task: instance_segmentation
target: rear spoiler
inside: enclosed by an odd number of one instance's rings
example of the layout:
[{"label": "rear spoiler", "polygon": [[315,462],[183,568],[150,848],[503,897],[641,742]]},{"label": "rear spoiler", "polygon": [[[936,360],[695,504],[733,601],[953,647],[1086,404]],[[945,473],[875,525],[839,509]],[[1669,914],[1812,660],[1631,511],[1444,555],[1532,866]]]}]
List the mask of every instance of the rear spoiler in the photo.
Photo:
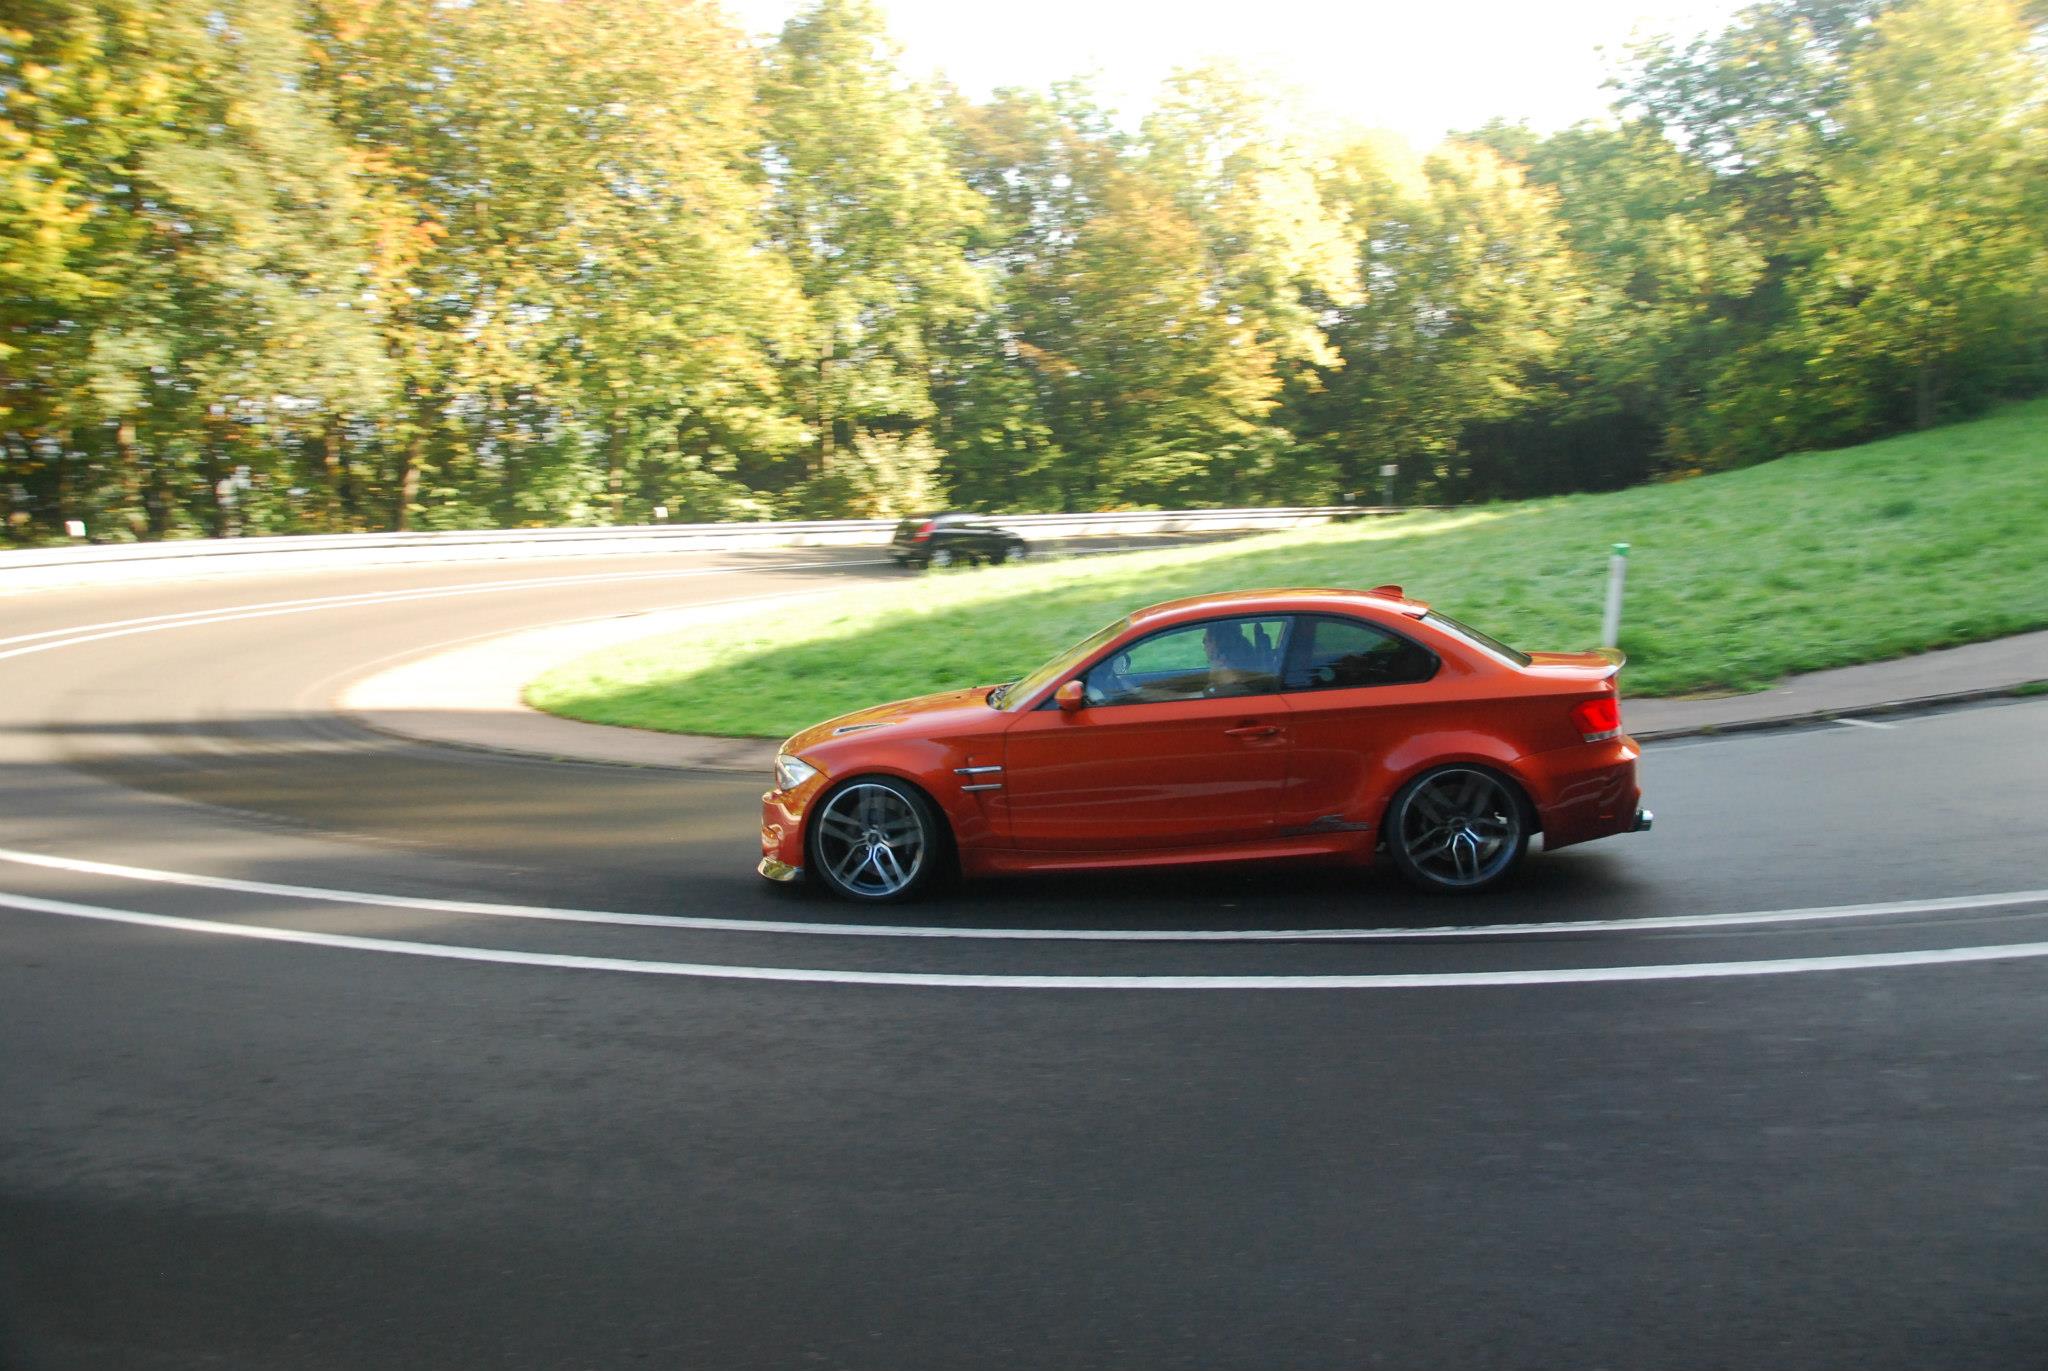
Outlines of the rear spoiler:
[{"label": "rear spoiler", "polygon": [[1527,665],[1536,669],[1558,669],[1581,672],[1598,672],[1596,679],[1611,679],[1618,674],[1627,659],[1618,649],[1604,647],[1569,653],[1547,652],[1529,652]]},{"label": "rear spoiler", "polygon": [[1407,597],[1401,585],[1391,584],[1384,584],[1372,588],[1365,593],[1397,601],[1400,612],[1414,618],[1419,618],[1429,611],[1429,604]]}]

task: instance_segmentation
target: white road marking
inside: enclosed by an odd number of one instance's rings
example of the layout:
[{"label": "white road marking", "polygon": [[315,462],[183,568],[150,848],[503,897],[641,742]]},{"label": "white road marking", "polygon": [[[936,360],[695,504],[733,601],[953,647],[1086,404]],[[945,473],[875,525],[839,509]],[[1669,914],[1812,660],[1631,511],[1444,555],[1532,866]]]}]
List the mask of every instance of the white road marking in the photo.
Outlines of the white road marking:
[{"label": "white road marking", "polygon": [[1831,721],[1840,725],[1889,730],[1897,728],[1896,724],[1875,721],[1857,718],[1837,717]]},{"label": "white road marking", "polygon": [[[576,579],[558,577],[471,583],[461,587],[399,589],[246,604],[228,605],[89,624],[75,625],[0,638],[0,646],[139,626],[210,620],[218,615],[243,611],[265,611],[372,603],[446,591],[482,591],[527,585],[553,585]],[[703,574],[699,572],[617,573],[627,577]]]},{"label": "white road marking", "polygon": [[0,661],[92,642],[178,628],[313,612],[329,609],[491,593],[508,590],[633,581],[696,578],[756,572],[774,572],[885,565],[886,558],[729,566],[684,570],[629,572],[506,580],[455,586],[386,591],[230,606],[49,630],[0,639],[0,644],[29,643],[0,653]]},{"label": "white road marking", "polygon": [[704,931],[917,939],[1146,942],[1263,942],[1507,938],[1571,933],[1704,928],[1910,915],[2010,907],[2048,902],[2048,889],[1915,900],[1728,913],[1509,924],[1335,929],[1250,930],[1129,930],[990,928],[774,921],[700,916],[640,914],[405,896],[207,876],[0,848],[0,862],[109,878],[274,897],[440,913]]},{"label": "white road marking", "polygon": [[337,949],[499,964],[728,980],[936,988],[1099,990],[1359,990],[1567,984],[1721,978],[1944,965],[2048,957],[2048,942],[1933,950],[1755,961],[1453,973],[1393,973],[1378,975],[1138,976],[958,974],[742,966],[643,960],[470,947],[263,927],[159,915],[0,893],[0,906],[28,912],[200,934]]}]

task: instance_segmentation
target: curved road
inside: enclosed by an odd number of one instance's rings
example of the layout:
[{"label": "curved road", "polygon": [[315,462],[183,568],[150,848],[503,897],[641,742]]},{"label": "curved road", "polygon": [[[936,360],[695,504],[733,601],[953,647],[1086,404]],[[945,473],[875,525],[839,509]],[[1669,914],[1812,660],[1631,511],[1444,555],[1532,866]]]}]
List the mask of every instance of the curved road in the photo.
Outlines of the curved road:
[{"label": "curved road", "polygon": [[773,594],[898,573],[846,551],[383,568],[0,598],[0,1368],[595,1367],[2016,1367],[2048,1364],[2048,773],[2048,700],[1649,748],[1643,771],[1658,830],[1533,859],[1510,892],[1456,905],[1416,898],[1384,876],[1271,871],[990,883],[875,920],[752,876],[758,779],[509,758],[412,744],[363,731],[331,707],[351,680],[420,652],[531,625]]}]

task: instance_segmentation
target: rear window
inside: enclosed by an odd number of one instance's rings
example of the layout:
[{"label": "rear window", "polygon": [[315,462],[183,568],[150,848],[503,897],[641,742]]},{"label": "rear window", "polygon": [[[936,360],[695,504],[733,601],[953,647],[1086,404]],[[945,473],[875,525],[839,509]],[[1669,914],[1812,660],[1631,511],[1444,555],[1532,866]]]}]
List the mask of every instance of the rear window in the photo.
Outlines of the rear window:
[{"label": "rear window", "polygon": [[1529,655],[1513,648],[1488,635],[1432,609],[1422,616],[1422,620],[1523,667],[1530,666],[1532,659]]},{"label": "rear window", "polygon": [[1428,680],[1437,671],[1437,658],[1422,647],[1396,635],[1357,620],[1307,616],[1298,622],[1284,687],[1292,691],[1339,689],[1411,683]]}]

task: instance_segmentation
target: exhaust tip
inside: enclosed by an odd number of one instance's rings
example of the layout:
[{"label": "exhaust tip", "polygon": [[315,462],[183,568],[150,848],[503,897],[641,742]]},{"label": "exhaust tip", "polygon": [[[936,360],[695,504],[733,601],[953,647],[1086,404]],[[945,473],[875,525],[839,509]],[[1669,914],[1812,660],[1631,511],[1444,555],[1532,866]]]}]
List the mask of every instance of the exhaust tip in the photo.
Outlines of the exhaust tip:
[{"label": "exhaust tip", "polygon": [[1654,815],[1651,810],[1638,808],[1631,832],[1644,832],[1651,831],[1654,821]]}]

